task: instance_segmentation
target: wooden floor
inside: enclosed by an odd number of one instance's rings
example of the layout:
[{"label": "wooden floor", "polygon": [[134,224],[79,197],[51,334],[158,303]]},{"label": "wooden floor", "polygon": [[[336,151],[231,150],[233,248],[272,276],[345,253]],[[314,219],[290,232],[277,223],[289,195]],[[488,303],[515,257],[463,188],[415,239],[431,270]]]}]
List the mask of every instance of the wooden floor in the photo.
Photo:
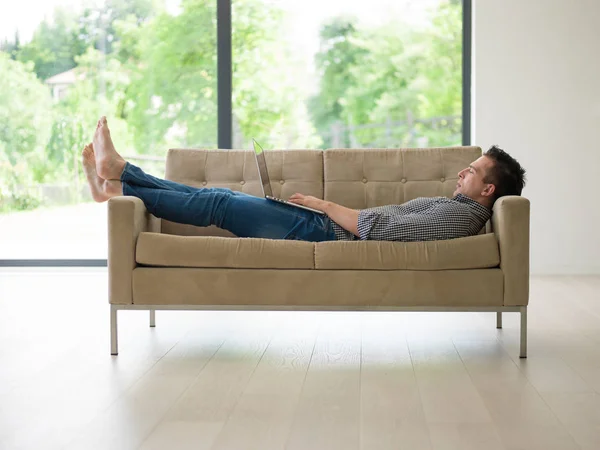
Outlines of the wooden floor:
[{"label": "wooden floor", "polygon": [[400,449],[547,450],[600,449],[600,277],[533,277],[529,313],[529,359],[519,360],[519,313],[504,313],[504,330],[495,330],[495,313],[438,313],[188,312],[156,312],[156,328],[149,328],[147,311],[119,311],[119,356],[110,356],[109,316],[106,269],[2,269],[0,277],[0,449],[146,450],[227,449],[353,450]]}]

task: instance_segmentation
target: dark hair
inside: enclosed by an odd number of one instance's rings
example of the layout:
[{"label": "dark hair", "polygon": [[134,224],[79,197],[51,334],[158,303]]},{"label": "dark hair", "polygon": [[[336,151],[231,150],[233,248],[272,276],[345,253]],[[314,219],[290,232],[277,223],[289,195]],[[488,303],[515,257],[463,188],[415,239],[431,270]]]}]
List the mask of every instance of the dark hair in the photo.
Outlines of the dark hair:
[{"label": "dark hair", "polygon": [[493,167],[488,170],[483,180],[486,183],[495,184],[495,196],[494,200],[500,197],[508,195],[521,195],[524,186],[526,181],[525,174],[526,172],[516,160],[498,146],[494,145],[483,154],[494,161]]}]

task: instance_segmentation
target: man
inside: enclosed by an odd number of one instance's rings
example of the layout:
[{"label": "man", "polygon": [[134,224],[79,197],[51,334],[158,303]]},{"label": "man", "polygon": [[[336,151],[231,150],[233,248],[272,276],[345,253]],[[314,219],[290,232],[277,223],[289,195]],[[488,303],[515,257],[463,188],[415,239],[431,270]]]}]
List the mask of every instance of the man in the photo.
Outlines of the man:
[{"label": "man", "polygon": [[94,200],[100,203],[118,195],[134,196],[141,199],[150,213],[170,221],[200,226],[214,225],[230,231],[238,237],[303,240],[307,241],[356,240],[418,241],[452,239],[477,234],[490,218],[494,201],[503,195],[521,195],[525,182],[525,171],[516,160],[495,146],[458,174],[459,179],[452,199],[443,197],[419,198],[400,205],[392,205],[361,210],[352,209],[330,202],[297,193],[290,197],[290,201],[322,211],[323,215],[223,188],[195,188],[151,176],[123,159],[116,151],[111,138],[106,118],[102,116],[98,123],[92,143],[83,149],[83,164]]}]

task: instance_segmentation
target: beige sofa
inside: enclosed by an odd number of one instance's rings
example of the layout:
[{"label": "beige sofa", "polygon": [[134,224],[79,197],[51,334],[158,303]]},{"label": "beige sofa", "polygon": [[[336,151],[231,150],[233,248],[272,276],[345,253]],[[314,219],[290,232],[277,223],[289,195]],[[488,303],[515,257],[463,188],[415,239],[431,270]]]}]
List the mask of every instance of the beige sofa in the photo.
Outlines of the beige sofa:
[{"label": "beige sofa", "polygon": [[[497,313],[497,327],[501,328],[502,312],[521,312],[521,357],[526,357],[526,318],[529,290],[529,201],[522,197],[503,197],[495,203],[492,219],[478,236],[443,241],[419,242],[340,241],[317,243],[295,241],[240,238],[215,227],[202,228],[169,222],[150,215],[139,198],[124,196],[108,201],[109,241],[108,265],[111,314],[111,354],[117,355],[117,311],[123,309],[150,310],[150,326],[155,326],[155,310],[190,310],[215,309],[417,311],[488,311]],[[420,149],[349,149],[268,151],[266,155],[274,195],[285,198],[298,191],[357,209],[389,204],[398,204],[422,196],[451,196],[455,188],[458,172],[481,155],[480,147],[455,147]],[[224,187],[260,196],[257,168],[251,151],[171,149],[168,153],[165,178],[198,187]]]}]

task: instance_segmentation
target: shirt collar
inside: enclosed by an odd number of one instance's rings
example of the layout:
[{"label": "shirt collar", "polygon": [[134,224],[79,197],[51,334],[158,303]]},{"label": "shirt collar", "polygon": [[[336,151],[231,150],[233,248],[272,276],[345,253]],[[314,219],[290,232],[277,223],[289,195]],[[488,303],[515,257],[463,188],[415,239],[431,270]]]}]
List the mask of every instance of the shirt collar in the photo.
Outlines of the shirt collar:
[{"label": "shirt collar", "polygon": [[478,216],[487,221],[491,216],[491,209],[468,197],[464,195],[459,193],[453,199],[453,200],[469,205],[474,211]]}]

